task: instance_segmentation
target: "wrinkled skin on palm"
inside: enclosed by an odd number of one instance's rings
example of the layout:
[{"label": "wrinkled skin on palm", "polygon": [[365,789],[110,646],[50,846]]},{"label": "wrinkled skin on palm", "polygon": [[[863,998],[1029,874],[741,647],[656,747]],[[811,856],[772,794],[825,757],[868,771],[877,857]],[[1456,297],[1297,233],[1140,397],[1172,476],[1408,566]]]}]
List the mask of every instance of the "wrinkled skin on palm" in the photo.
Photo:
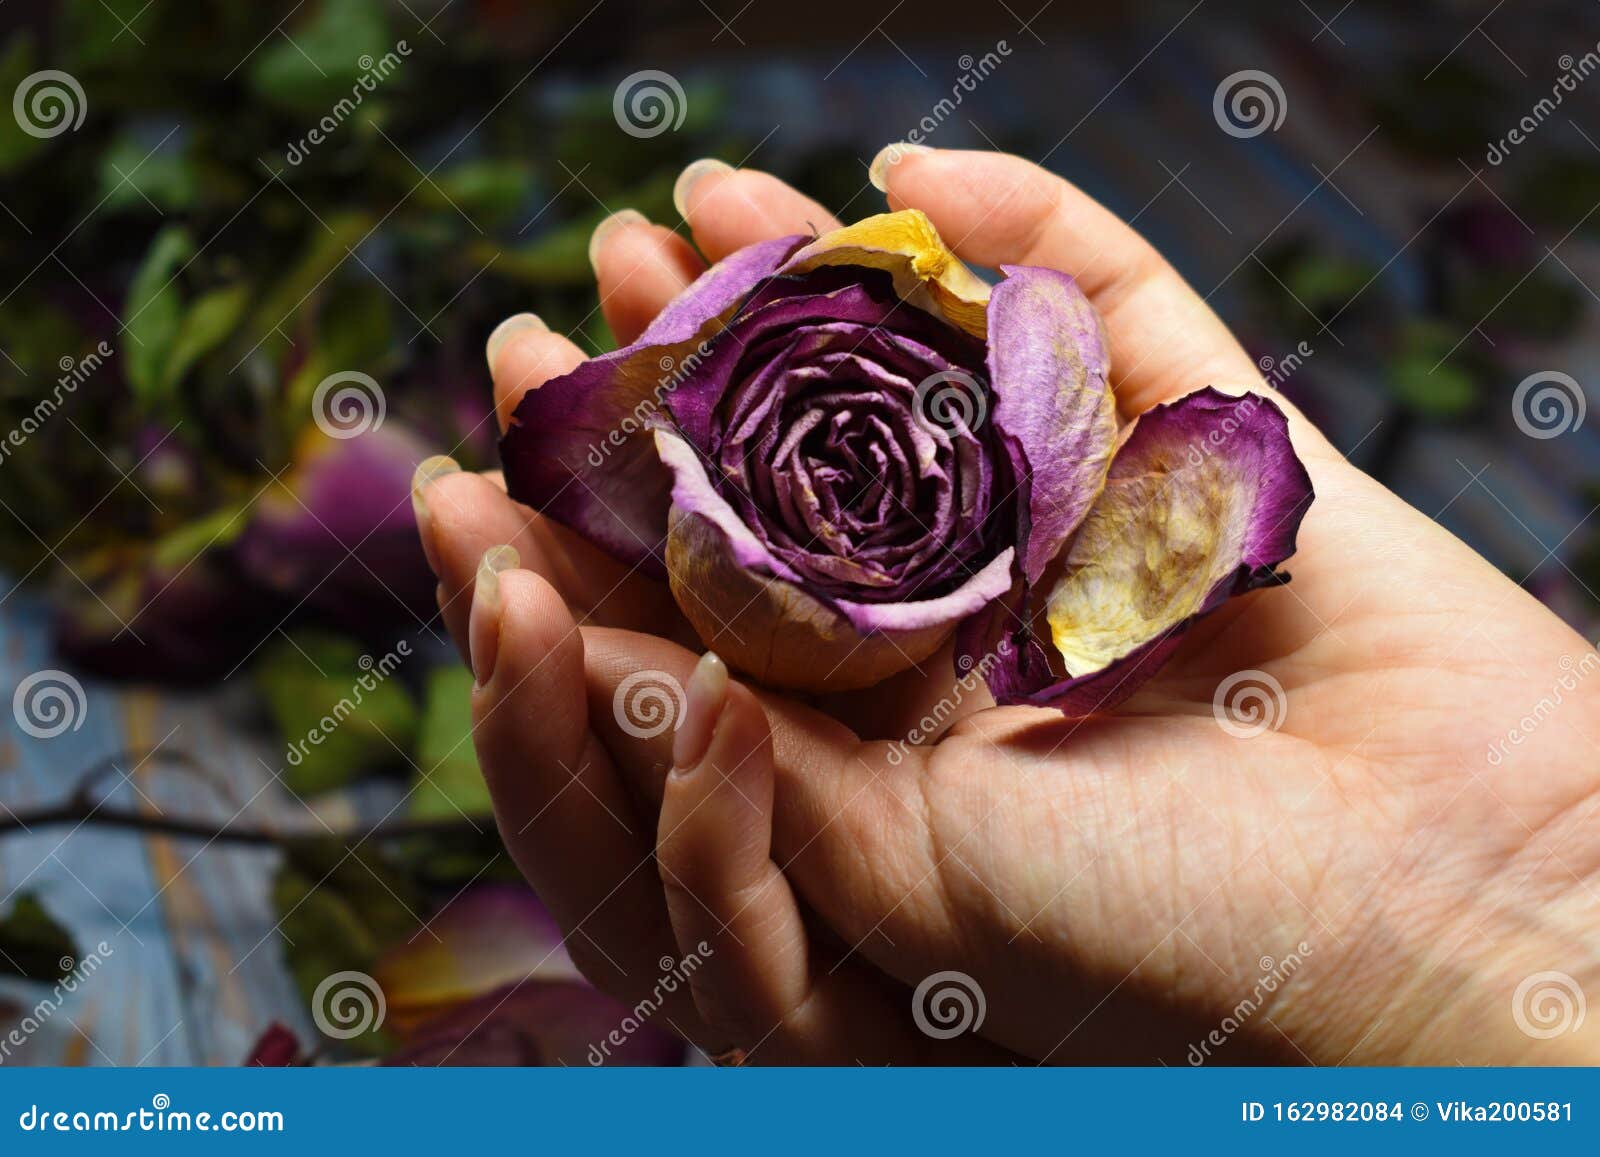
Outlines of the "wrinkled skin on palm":
[{"label": "wrinkled skin on palm", "polygon": [[1074,279],[1053,270],[1008,265],[992,289],[952,254],[919,211],[874,217],[817,238],[786,237],[744,248],[706,272],[630,346],[595,359],[525,395],[501,446],[510,494],[574,529],[622,560],[668,580],[680,607],[707,647],[767,686],[816,691],[866,687],[928,658],[955,634],[961,670],[980,669],[999,703],[1030,703],[1081,716],[1119,703],[1162,663],[1190,623],[1236,594],[1276,581],[1313,492],[1272,402],[1203,389],[1118,428],[1104,330]]}]

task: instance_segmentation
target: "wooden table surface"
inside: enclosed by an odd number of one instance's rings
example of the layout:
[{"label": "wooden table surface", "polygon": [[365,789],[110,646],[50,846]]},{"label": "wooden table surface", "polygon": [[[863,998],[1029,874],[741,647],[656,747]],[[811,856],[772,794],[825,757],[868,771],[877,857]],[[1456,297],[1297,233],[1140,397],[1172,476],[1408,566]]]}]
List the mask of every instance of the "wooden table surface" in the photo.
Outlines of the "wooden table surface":
[{"label": "wooden table surface", "polygon": [[[285,968],[269,892],[276,851],[163,837],[84,824],[15,832],[0,841],[0,911],[8,911],[16,895],[32,892],[73,935],[83,955],[106,943],[103,962],[8,1059],[11,1064],[170,1065],[240,1063],[268,1022],[282,1021],[305,1037],[312,1030],[303,1002]],[[85,708],[77,726],[47,740],[26,735],[8,711],[0,735],[0,805],[16,813],[63,801],[87,769],[125,752],[156,754],[117,761],[120,771],[104,779],[103,805],[154,814],[301,827],[310,822],[302,807],[273,781],[283,753],[236,723],[239,697],[219,693],[185,696],[117,688],[84,680]],[[38,605],[15,595],[0,606],[0,687],[10,692],[23,678],[54,665]],[[50,991],[47,986],[0,979],[0,998],[30,1010]],[[203,762],[205,777],[195,776],[162,755],[185,751]]]}]

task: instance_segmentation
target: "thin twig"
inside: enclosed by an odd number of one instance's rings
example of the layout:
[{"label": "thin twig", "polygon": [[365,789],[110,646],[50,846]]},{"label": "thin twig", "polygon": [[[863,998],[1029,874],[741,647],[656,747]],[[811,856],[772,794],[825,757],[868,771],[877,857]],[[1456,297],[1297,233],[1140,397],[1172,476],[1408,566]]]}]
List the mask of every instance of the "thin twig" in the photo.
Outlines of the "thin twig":
[{"label": "thin twig", "polygon": [[[316,828],[294,831],[140,813],[121,808],[108,809],[94,798],[94,786],[120,763],[135,761],[137,753],[121,752],[105,758],[84,773],[72,795],[63,803],[22,811],[9,809],[0,816],[0,835],[60,825],[90,825],[219,843],[260,846],[279,846],[307,839],[337,839],[352,847],[367,842],[436,835],[481,835],[483,830],[466,818],[445,820],[389,820],[342,830]],[[189,754],[173,750],[151,754],[188,770],[204,774],[204,768]]]}]

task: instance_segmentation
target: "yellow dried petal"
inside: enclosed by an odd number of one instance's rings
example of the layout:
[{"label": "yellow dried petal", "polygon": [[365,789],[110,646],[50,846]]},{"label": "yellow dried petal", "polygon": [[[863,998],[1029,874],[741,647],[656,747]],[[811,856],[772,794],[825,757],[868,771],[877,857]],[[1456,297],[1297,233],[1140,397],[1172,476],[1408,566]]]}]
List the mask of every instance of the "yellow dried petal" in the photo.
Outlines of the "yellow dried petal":
[{"label": "yellow dried petal", "polygon": [[908,302],[946,317],[949,321],[977,337],[986,338],[986,311],[991,288],[949,250],[928,218],[920,210],[910,209],[870,217],[825,234],[793,255],[785,271],[799,273],[830,265],[850,264],[885,270],[891,275],[897,293]]}]

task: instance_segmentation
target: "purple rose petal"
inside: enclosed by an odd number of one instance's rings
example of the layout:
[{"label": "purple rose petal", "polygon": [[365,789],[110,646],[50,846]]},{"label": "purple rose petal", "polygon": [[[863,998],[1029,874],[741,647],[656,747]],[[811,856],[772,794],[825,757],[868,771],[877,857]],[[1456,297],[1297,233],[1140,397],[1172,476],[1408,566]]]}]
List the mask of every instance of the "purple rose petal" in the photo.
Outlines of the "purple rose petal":
[{"label": "purple rose petal", "polygon": [[1099,495],[1117,438],[1115,405],[1108,382],[1109,356],[1097,313],[1070,276],[1047,269],[1006,265],[1007,278],[993,290],[989,307],[989,372],[996,400],[994,417],[1019,444],[1030,468],[1017,472],[1028,479],[1030,527],[1020,562],[1025,580],[1036,584]]},{"label": "purple rose petal", "polygon": [[646,430],[662,399],[692,362],[700,343],[714,333],[718,317],[741,302],[806,239],[797,235],[750,246],[710,268],[666,309],[635,344],[591,360],[523,395],[500,447],[509,494],[579,532],[621,560],[661,574],[659,558],[665,531],[669,480],[654,455]]},{"label": "purple rose petal", "polygon": [[[1288,580],[1275,569],[1294,552],[1297,529],[1314,496],[1310,480],[1289,442],[1286,418],[1272,401],[1256,394],[1233,398],[1208,387],[1143,414],[1112,462],[1104,492],[1091,509],[1068,550],[1048,604],[1055,648],[1034,632],[1038,608],[1013,597],[963,626],[957,645],[964,664],[982,666],[998,703],[1055,707],[1073,718],[1111,709],[1130,696],[1165,663],[1188,627],[1235,595]],[[1012,644],[998,655],[995,644],[1004,637]]]}]

